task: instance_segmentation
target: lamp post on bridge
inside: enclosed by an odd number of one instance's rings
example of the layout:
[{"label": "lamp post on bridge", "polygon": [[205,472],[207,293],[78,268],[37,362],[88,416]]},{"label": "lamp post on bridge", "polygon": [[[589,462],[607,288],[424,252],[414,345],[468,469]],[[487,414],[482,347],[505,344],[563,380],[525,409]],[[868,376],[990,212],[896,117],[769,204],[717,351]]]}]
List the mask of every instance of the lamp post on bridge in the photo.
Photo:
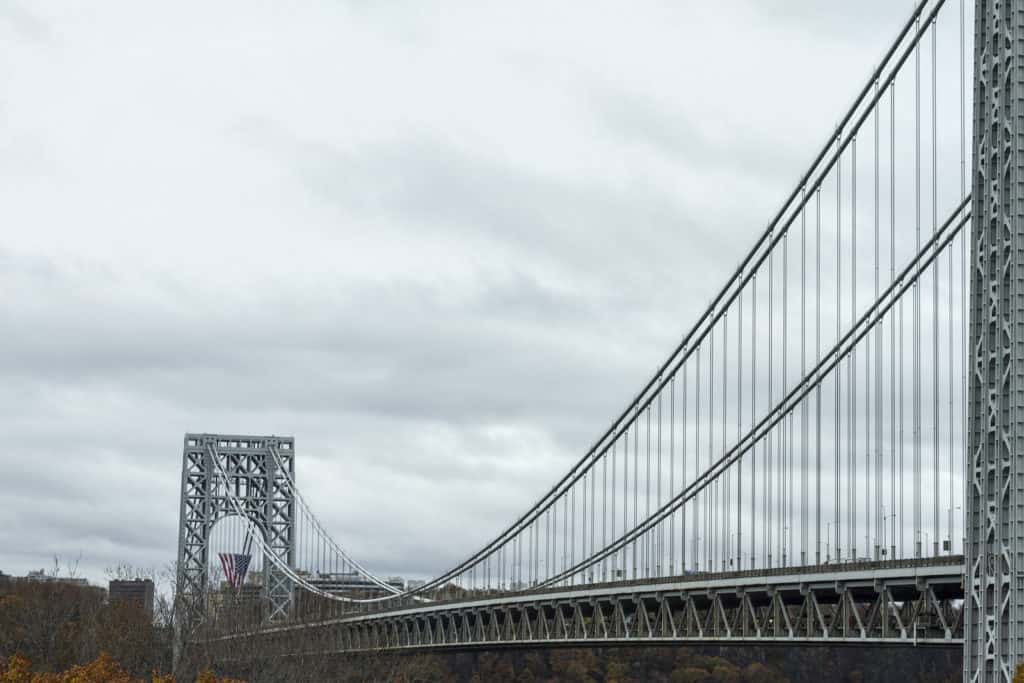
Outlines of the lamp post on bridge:
[{"label": "lamp post on bridge", "polygon": [[887,520],[892,519],[894,523],[893,528],[892,541],[894,542],[889,547],[889,552],[888,559],[891,560],[895,559],[895,526],[896,512],[885,516],[885,505],[882,506],[883,516],[883,534],[882,543],[883,549],[882,551],[885,555],[886,547]]},{"label": "lamp post on bridge", "polygon": [[954,515],[953,512],[962,510],[961,506],[957,506],[948,508],[949,526],[949,535],[946,541],[947,546],[946,550],[949,554],[953,554],[952,538],[953,540]]}]

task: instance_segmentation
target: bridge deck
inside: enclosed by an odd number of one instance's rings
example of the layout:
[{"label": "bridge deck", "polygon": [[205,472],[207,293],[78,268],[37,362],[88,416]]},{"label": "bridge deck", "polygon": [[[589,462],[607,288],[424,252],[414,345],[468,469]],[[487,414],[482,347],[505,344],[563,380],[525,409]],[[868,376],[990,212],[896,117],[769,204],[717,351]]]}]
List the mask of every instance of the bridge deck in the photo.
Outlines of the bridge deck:
[{"label": "bridge deck", "polygon": [[209,642],[232,655],[242,641],[256,642],[261,655],[298,655],[377,650],[456,649],[478,647],[512,647],[574,644],[780,642],[847,644],[962,645],[963,559],[959,556],[914,560],[836,564],[714,574],[698,574],[638,581],[580,585],[493,595],[465,594],[445,601],[398,606],[393,609],[266,627],[255,632],[226,635]]}]

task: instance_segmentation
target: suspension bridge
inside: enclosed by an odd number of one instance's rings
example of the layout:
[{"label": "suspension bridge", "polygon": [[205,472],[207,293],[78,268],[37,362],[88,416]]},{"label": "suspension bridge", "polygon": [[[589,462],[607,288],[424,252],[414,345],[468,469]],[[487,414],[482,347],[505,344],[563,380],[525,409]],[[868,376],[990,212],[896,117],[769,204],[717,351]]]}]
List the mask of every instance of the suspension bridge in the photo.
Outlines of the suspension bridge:
[{"label": "suspension bridge", "polygon": [[[1020,492],[1024,466],[1024,330],[1024,0],[922,0],[915,5],[832,129],[773,217],[751,233],[752,246],[665,360],[574,465],[516,519],[453,567],[416,585],[376,575],[332,539],[297,486],[292,437],[186,434],[184,445],[177,595],[196,621],[209,614],[217,569],[211,547],[252,544],[261,605],[260,627],[215,635],[206,644],[228,659],[241,643],[256,643],[264,656],[583,643],[848,643],[963,647],[965,681],[1010,681],[1024,647],[1024,497]],[[216,524],[225,518],[237,521],[228,538],[217,539]]]}]

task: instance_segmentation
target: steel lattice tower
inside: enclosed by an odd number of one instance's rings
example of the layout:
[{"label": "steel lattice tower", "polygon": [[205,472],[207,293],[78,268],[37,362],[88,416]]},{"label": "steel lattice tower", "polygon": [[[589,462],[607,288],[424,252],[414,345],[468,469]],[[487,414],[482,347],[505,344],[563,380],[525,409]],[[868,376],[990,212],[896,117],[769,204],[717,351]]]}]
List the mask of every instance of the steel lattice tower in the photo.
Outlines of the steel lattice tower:
[{"label": "steel lattice tower", "polygon": [[1024,575],[1020,574],[1024,549],[1024,494],[1020,480],[1024,475],[1024,377],[1024,262],[1020,251],[1024,244],[1024,192],[1021,187],[1024,146],[1020,121],[1024,71],[1016,65],[1024,56],[1024,0],[976,0],[974,97],[973,242],[971,255],[968,444],[966,483],[965,618],[964,666],[966,681],[1011,681],[1016,664],[1024,653]]},{"label": "steel lattice tower", "polygon": [[[288,481],[294,482],[294,441],[293,437],[202,434],[186,434],[184,439],[177,576],[179,602],[191,614],[201,614],[205,606],[210,533],[219,520],[239,513],[225,490],[225,476],[233,497],[259,529],[267,548],[289,567],[294,565],[295,519],[295,494]],[[269,604],[269,618],[273,620],[289,615],[293,598],[291,581],[264,556],[263,569],[264,594]],[[279,460],[288,472],[279,471],[271,447],[277,452]]]}]

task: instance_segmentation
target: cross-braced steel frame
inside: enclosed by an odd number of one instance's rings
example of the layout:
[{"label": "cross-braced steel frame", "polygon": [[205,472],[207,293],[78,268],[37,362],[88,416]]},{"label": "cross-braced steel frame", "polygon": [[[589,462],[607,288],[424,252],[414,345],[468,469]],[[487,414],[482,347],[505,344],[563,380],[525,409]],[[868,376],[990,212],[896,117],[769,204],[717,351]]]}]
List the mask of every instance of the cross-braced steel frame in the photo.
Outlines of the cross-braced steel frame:
[{"label": "cross-braced steel frame", "polygon": [[225,661],[250,657],[313,656],[353,652],[615,644],[698,643],[932,645],[957,646],[962,636],[960,601],[963,595],[960,558],[931,558],[897,563],[875,563],[772,572],[737,572],[730,576],[696,576],[679,580],[630,582],[495,596],[469,596],[455,601],[269,628],[213,639],[209,644],[214,656]]},{"label": "cross-braced steel frame", "polygon": [[1024,0],[977,0],[975,20],[975,105],[973,193],[973,231],[970,327],[971,352],[968,427],[968,470],[966,500],[966,585],[965,682],[1011,681],[1019,658],[1024,654],[1024,586],[1021,582],[1024,522],[1024,492],[1019,478],[1024,474],[1024,399],[1021,373],[1024,369],[1024,264],[1019,253],[1024,243],[1024,195],[1020,187],[1024,150],[1019,121],[1024,84],[1018,62],[1024,55]]},{"label": "cross-braced steel frame", "polygon": [[[262,535],[266,552],[271,552],[287,566],[294,565],[295,521],[295,493],[290,483],[295,481],[294,464],[294,441],[293,437],[202,434],[186,434],[184,439],[177,579],[179,600],[191,615],[201,615],[206,606],[210,532],[219,520],[238,514],[240,508]],[[271,621],[289,616],[293,599],[292,583],[285,573],[263,558],[263,584]],[[277,463],[288,469],[286,474]]]}]

